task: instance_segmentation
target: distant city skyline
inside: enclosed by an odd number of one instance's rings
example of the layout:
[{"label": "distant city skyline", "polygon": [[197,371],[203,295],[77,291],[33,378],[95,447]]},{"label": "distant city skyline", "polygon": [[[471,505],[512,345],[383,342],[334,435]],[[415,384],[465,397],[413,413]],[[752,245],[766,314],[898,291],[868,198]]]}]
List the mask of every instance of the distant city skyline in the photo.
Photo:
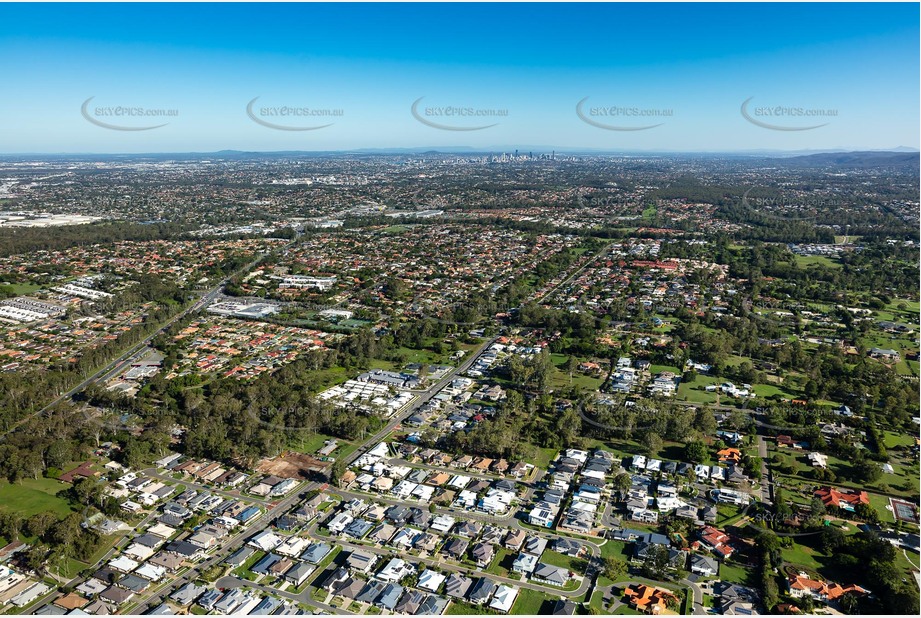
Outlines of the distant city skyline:
[{"label": "distant city skyline", "polygon": [[333,151],[462,148],[477,150],[537,148],[610,152],[782,152],[919,148],[919,6],[911,3],[843,4],[700,4],[252,5],[145,4],[67,5],[0,5],[0,54],[7,59],[0,111],[0,153],[165,153],[239,151]]}]

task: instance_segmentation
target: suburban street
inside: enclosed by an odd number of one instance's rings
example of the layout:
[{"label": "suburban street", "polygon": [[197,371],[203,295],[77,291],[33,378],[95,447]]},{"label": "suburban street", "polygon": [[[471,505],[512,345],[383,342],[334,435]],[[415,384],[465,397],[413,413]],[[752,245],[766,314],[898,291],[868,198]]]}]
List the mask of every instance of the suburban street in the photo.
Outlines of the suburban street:
[{"label": "suburban street", "polygon": [[[295,490],[289,497],[274,503],[270,501],[249,497],[244,498],[267,509],[265,513],[250,524],[243,527],[221,546],[219,550],[200,563],[157,586],[135,603],[133,611],[141,613],[160,604],[168,594],[196,578],[210,567],[219,563],[239,548],[247,538],[267,528],[274,519],[290,510],[299,503],[304,492],[319,488],[320,484],[310,483]],[[405,410],[391,418],[383,428],[367,439],[345,460],[350,464],[365,451],[387,437],[402,422],[433,397],[458,374],[467,370],[475,361],[479,354],[495,341],[494,337],[483,343],[470,353],[464,361],[419,395]],[[240,495],[229,492],[217,490],[193,481],[182,481],[185,486],[239,500]],[[312,600],[306,592],[299,601],[322,610],[338,613],[343,611]],[[143,474],[162,481],[174,481],[170,477],[159,472],[155,469],[146,469]],[[219,287],[212,290],[196,304],[203,306],[220,291]],[[114,547],[100,563],[110,558],[116,552]],[[126,546],[130,539],[126,537],[118,546]],[[146,518],[145,523],[154,517],[155,513]],[[348,494],[339,490],[335,493]],[[229,578],[228,583],[237,578]]]}]

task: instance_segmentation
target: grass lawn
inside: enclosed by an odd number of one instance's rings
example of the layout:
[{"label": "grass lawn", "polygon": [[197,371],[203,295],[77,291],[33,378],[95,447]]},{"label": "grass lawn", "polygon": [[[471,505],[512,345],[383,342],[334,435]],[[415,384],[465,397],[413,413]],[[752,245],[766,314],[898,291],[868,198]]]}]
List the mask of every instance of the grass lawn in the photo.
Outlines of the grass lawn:
[{"label": "grass lawn", "polygon": [[555,598],[541,592],[525,588],[521,588],[510,612],[509,613],[513,615],[518,615],[525,614],[536,615],[541,613],[541,608],[545,601],[554,601]]},{"label": "grass lawn", "polygon": [[896,553],[895,566],[906,571],[918,571],[918,556],[913,553],[908,558],[903,550],[899,549]]},{"label": "grass lawn", "polygon": [[[793,564],[804,566],[816,570],[820,569],[823,565],[814,558],[818,553],[811,548],[794,542],[792,547],[782,549],[782,556],[784,560]],[[722,575],[722,566],[720,572]]]},{"label": "grass lawn", "polygon": [[514,557],[510,551],[504,548],[500,548],[497,552],[491,564],[486,568],[486,572],[503,577],[509,577],[509,574]]},{"label": "grass lawn", "polygon": [[912,446],[914,443],[915,436],[904,434],[899,434],[889,431],[883,431],[884,442],[887,449],[891,449],[900,446]]},{"label": "grass lawn", "polygon": [[629,544],[621,541],[615,541],[609,539],[601,547],[601,554],[602,558],[613,557],[626,561],[628,561],[631,554],[628,551],[628,544],[632,549],[632,543]]},{"label": "grass lawn", "polygon": [[559,450],[555,448],[543,448],[537,447],[538,455],[531,463],[537,468],[546,470],[549,466],[550,462],[556,457],[559,452]]},{"label": "grass lawn", "polygon": [[29,283],[14,283],[12,284],[0,284],[0,290],[4,290],[18,296],[32,293],[42,288],[41,285]]},{"label": "grass lawn", "polygon": [[749,571],[745,568],[737,564],[730,562],[725,562],[720,565],[719,572],[719,577],[721,580],[743,585],[748,585],[749,581]]},{"label": "grass lawn", "polygon": [[485,604],[482,606],[477,606],[462,602],[452,601],[445,613],[447,615],[470,615],[487,614],[491,611]]},{"label": "grass lawn", "polygon": [[593,593],[589,603],[590,608],[596,610],[597,614],[604,614],[603,593],[599,590],[595,590]]},{"label": "grass lawn", "polygon": [[831,268],[841,268],[841,263],[834,259],[824,256],[808,256],[796,255],[795,258],[796,265],[802,268],[818,264]]},{"label": "grass lawn", "polygon": [[568,556],[553,551],[547,550],[540,556],[540,561],[553,566],[557,566],[575,572],[579,571],[573,567],[573,563],[582,561],[581,559]]},{"label": "grass lawn", "polygon": [[233,571],[236,576],[248,579],[252,579],[255,575],[248,571],[260,560],[267,554],[260,550],[258,550],[253,554],[239,567]]},{"label": "grass lawn", "polygon": [[376,370],[378,369],[386,371],[399,371],[399,364],[391,361],[382,360],[378,359],[372,359],[369,363],[369,368],[372,370]]},{"label": "grass lawn", "polygon": [[315,455],[318,450],[324,446],[327,440],[336,440],[338,445],[336,450],[330,456],[336,458],[346,455],[356,448],[350,442],[320,433],[317,433],[312,435],[298,436],[292,438],[291,443],[292,448],[302,453],[310,455]]},{"label": "grass lawn", "polygon": [[[886,496],[870,493],[868,495],[871,506],[876,509],[879,514],[880,522],[893,523],[895,522],[894,516],[891,510],[887,510],[886,506],[890,506],[889,500]],[[883,475],[887,477],[892,475]]]},{"label": "grass lawn", "polygon": [[649,369],[650,374],[653,375],[664,371],[668,371],[673,373],[679,376],[683,373],[680,369],[674,366],[652,364]]},{"label": "grass lawn", "polygon": [[640,612],[632,608],[627,605],[620,605],[613,613],[613,615],[642,615]]},{"label": "grass lawn", "polygon": [[567,388],[571,386],[580,387],[590,390],[597,390],[603,383],[605,378],[586,375],[578,371],[573,372],[571,382],[568,372],[557,370],[551,375],[550,384],[554,389]]},{"label": "grass lawn", "polygon": [[310,584],[319,578],[320,574],[324,573],[329,565],[333,562],[342,549],[342,546],[335,546],[332,550],[329,555],[328,555],[320,561],[315,570],[308,578],[305,583]]},{"label": "grass lawn", "polygon": [[346,371],[345,367],[332,367],[311,372],[311,380],[312,378],[311,391],[318,392],[324,390],[336,385],[343,383],[351,377]]},{"label": "grass lawn", "polygon": [[25,518],[40,512],[51,511],[61,518],[69,514],[73,510],[65,499],[60,498],[55,494],[70,486],[57,480],[44,478],[25,479],[15,484],[0,481],[0,507],[17,513]]},{"label": "grass lawn", "polygon": [[753,384],[753,391],[756,396],[766,398],[776,395],[784,398],[791,399],[796,397],[796,396],[774,385],[766,384]]},{"label": "grass lawn", "polygon": [[736,520],[744,516],[745,512],[733,506],[725,504],[720,504],[717,508],[717,518],[716,525],[719,527],[724,527],[731,524]]},{"label": "grass lawn", "polygon": [[717,400],[717,392],[706,392],[705,386],[721,383],[720,379],[709,376],[698,375],[694,382],[688,383],[682,381],[679,385],[677,392],[677,399],[697,403],[715,403]]}]

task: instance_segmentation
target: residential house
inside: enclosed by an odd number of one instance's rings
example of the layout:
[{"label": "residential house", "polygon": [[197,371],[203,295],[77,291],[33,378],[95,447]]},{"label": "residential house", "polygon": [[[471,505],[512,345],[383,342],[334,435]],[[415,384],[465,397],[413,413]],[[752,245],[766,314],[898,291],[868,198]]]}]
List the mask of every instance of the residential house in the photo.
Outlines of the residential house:
[{"label": "residential house", "polygon": [[563,587],[570,579],[570,572],[563,568],[539,562],[535,567],[531,575],[531,579],[538,582],[550,585]]},{"label": "residential house", "polygon": [[454,572],[449,575],[445,583],[445,594],[452,598],[461,599],[465,599],[467,595],[474,583],[472,579],[459,573]]},{"label": "residential house", "polygon": [[497,585],[491,580],[483,576],[473,585],[468,594],[468,599],[471,604],[478,605],[482,605],[486,603],[490,600],[497,589]]},{"label": "residential house", "polygon": [[671,592],[661,588],[649,586],[645,584],[633,584],[627,586],[625,590],[625,596],[630,606],[642,613],[657,615],[664,613],[668,608],[668,604],[678,604],[678,598]]},{"label": "residential house", "polygon": [[519,588],[503,584],[498,586],[489,605],[490,608],[502,613],[508,613],[513,606],[519,592]]}]

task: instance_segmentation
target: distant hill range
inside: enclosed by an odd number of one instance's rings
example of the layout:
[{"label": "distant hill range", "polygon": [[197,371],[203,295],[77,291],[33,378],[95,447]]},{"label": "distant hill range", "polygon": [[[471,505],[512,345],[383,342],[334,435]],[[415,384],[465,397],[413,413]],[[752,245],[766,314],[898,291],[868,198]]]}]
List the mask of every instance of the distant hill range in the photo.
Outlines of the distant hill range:
[{"label": "distant hill range", "polygon": [[313,158],[350,159],[395,156],[418,156],[427,157],[450,156],[487,156],[513,152],[541,154],[545,155],[555,151],[558,156],[570,155],[596,157],[622,157],[692,159],[713,159],[730,158],[789,167],[812,168],[918,168],[919,164],[919,151],[905,147],[899,147],[888,150],[823,152],[797,151],[682,152],[672,151],[625,151],[621,152],[587,149],[541,147],[513,147],[475,149],[466,147],[363,149],[332,151],[254,151],[226,150],[211,152],[113,154],[74,153],[42,154],[36,153],[0,154],[0,161],[37,160],[96,161],[105,160],[118,162],[157,161],[243,161],[247,160]]},{"label": "distant hill range", "polygon": [[821,153],[790,157],[783,157],[783,163],[787,166],[814,167],[825,167],[832,166],[846,168],[904,167],[918,169],[920,160],[918,152],[864,151],[852,152]]}]

